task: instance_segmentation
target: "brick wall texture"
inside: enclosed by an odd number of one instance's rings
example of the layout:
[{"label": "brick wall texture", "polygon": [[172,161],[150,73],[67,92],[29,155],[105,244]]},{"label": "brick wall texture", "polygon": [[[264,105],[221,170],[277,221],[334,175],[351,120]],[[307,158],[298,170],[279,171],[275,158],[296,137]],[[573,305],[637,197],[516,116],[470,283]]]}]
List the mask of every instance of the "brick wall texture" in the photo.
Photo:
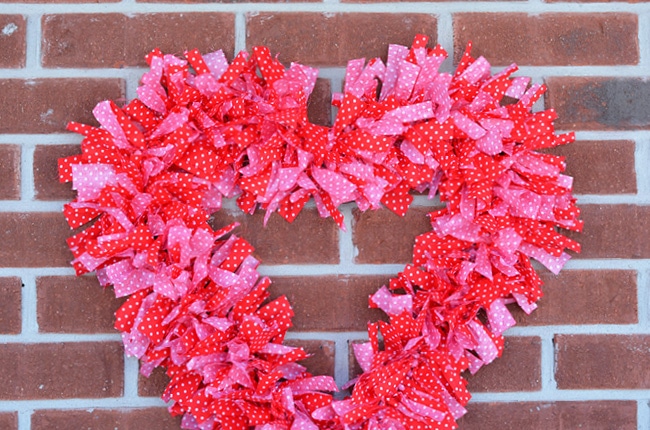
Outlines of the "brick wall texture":
[{"label": "brick wall texture", "polygon": [[[56,158],[78,153],[80,138],[64,130],[67,121],[94,123],[90,110],[104,98],[122,102],[134,98],[139,78],[145,70],[144,54],[156,47],[177,54],[195,47],[205,52],[222,48],[231,60],[237,51],[265,43],[286,63],[297,61],[323,69],[310,104],[310,119],[323,125],[331,124],[330,94],[341,89],[346,61],[358,57],[385,57],[388,43],[409,44],[416,32],[428,34],[451,54],[444,70],[450,72],[470,39],[476,55],[484,55],[497,69],[517,61],[522,72],[550,88],[537,108],[552,107],[558,111],[557,129],[577,131],[577,143],[556,150],[566,157],[586,226],[583,234],[575,235],[584,248],[558,277],[541,269],[546,294],[532,316],[513,309],[518,325],[508,332],[504,356],[469,379],[473,398],[459,428],[472,430],[523,429],[650,429],[650,37],[650,3],[639,1],[561,0],[400,2],[396,0],[257,0],[252,2],[181,0],[0,0],[0,355],[0,430],[83,429],[179,429],[180,421],[169,416],[160,397],[167,378],[160,370],[148,378],[139,375],[137,360],[124,356],[118,335],[112,328],[113,312],[121,303],[92,276],[75,277],[64,239],[71,234],[61,214],[63,204],[74,196],[69,186],[57,183]],[[297,312],[288,343],[305,347],[313,356],[305,363],[313,372],[333,375],[340,385],[360,371],[351,356],[351,344],[364,339],[366,323],[381,317],[377,311],[367,309],[367,297],[409,262],[414,237],[429,229],[424,214],[435,204],[420,196],[403,220],[387,210],[363,213],[344,205],[347,231],[340,231],[331,219],[322,220],[312,205],[291,226],[275,215],[264,229],[262,215],[244,216],[230,203],[212,219],[216,226],[235,219],[242,224],[238,233],[254,244],[263,272],[273,278],[272,295],[287,294]]]}]

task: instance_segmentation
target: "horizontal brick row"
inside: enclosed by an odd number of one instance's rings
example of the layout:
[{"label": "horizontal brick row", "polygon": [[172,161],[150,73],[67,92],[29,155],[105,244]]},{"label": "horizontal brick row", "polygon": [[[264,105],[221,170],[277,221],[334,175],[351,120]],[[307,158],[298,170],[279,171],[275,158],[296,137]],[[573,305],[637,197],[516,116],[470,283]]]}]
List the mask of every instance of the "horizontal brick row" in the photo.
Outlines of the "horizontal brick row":
[{"label": "horizontal brick row", "polygon": [[[62,79],[46,78],[37,80],[0,79],[0,88],[7,102],[0,109],[0,133],[64,133],[67,122],[72,121],[96,124],[91,113],[95,104],[104,99],[124,100],[124,83],[118,79]],[[560,117],[555,121],[556,128],[563,130],[629,130],[650,128],[650,81],[633,77],[614,78],[606,77],[551,77],[546,80],[549,90],[546,99],[547,107],[555,109]],[[329,115],[327,83],[323,82],[313,97],[312,119],[321,124],[330,123]]]},{"label": "horizontal brick row", "polygon": [[74,343],[0,344],[0,366],[3,370],[3,384],[0,384],[0,400],[58,399],[73,398],[94,398],[117,397],[122,396],[124,387],[123,348],[118,342],[82,342]]},{"label": "horizontal brick row", "polygon": [[[214,215],[213,226],[221,226],[234,221],[242,223],[236,233],[250,241],[256,248],[256,256],[266,264],[338,264],[338,228],[330,219],[320,219],[315,209],[306,209],[291,225],[274,214],[264,228],[262,212],[251,217],[238,212],[231,214],[222,211]],[[64,240],[72,234],[61,213],[7,213],[0,213],[0,239],[5,245],[0,250],[0,267],[66,267],[72,258]],[[650,206],[585,204],[581,206],[582,218],[585,222],[584,232],[579,234],[569,232],[568,235],[580,240],[583,250],[576,258],[648,258],[650,254],[650,242],[645,239],[645,233],[650,227]],[[356,262],[362,264],[406,263],[410,261],[413,243],[416,236],[430,229],[425,213],[430,209],[413,207],[403,220],[386,210],[355,213],[353,240],[358,253]],[[48,235],[41,234],[42,225],[48,227]]]},{"label": "horizontal brick row", "polygon": [[[234,221],[240,222],[241,226],[234,232],[250,241],[256,248],[255,255],[267,264],[301,264],[320,263],[331,264],[338,263],[338,227],[329,219],[319,218],[316,209],[303,211],[293,224],[289,224],[277,215],[272,216],[267,226],[263,226],[263,214],[259,213],[251,217],[238,212],[232,215],[223,211],[216,214],[213,226],[223,226]],[[74,233],[69,228],[62,213],[39,212],[25,213],[6,213],[0,213],[0,239],[4,245],[0,249],[0,267],[68,267],[72,257],[65,240]],[[47,236],[41,233],[45,225],[48,230]]]},{"label": "horizontal brick row", "polygon": [[[553,149],[552,153],[566,157],[566,174],[574,178],[574,192],[578,194],[634,194],[637,190],[635,164],[635,142],[627,140],[616,140],[612,141],[579,141],[572,144]],[[35,197],[39,200],[71,200],[76,196],[70,185],[58,182],[57,159],[63,157],[79,153],[79,145],[37,145],[34,152],[34,177]],[[20,147],[16,145],[0,145],[0,167],[6,175],[4,180],[0,183],[0,199],[12,200],[20,198]],[[325,84],[317,86],[313,98],[312,120],[321,124],[329,124],[329,81],[321,80]]]},{"label": "horizontal brick row", "polygon": [[[589,402],[561,402],[539,403],[530,402],[512,403],[473,403],[468,406],[469,413],[459,421],[460,428],[471,430],[517,430],[521,429],[534,430],[586,428],[597,430],[613,429],[628,430],[636,429],[636,403],[629,401],[591,401]],[[133,430],[153,427],[163,430],[179,429],[179,418],[171,418],[164,408],[149,408],[147,409],[129,409],[111,410],[95,409],[91,411],[72,410],[68,411],[43,410],[35,411],[32,417],[32,430],[42,430],[56,428],[67,428],[72,425],[94,430],[113,427],[126,430]]]},{"label": "horizontal brick row", "polygon": [[[478,55],[485,55],[494,65],[505,65],[515,62],[524,65],[598,65],[637,64],[639,57],[637,15],[628,13],[549,13],[533,15],[522,13],[461,13],[454,15],[454,57],[458,59],[468,41],[473,41]],[[167,52],[179,53],[194,46],[204,51],[223,49],[231,58],[234,48],[234,14],[219,13],[149,14],[122,15],[114,13],[98,15],[84,14],[47,15],[43,17],[43,64],[47,67],[117,67],[143,65],[143,56],[155,45]],[[390,14],[390,20],[386,20],[386,13],[341,13],[329,14],[296,12],[292,13],[257,13],[247,15],[247,47],[266,44],[286,62],[297,61],[313,65],[343,65],[351,58],[385,56],[387,45],[392,43],[409,45],[416,32],[436,36],[437,24],[435,17],[427,14]],[[219,28],[217,32],[187,32],[185,28]],[[162,34],[158,28],[166,28]]]},{"label": "horizontal brick row", "polygon": [[[462,429],[477,430],[517,430],[523,428],[533,430],[545,430],[551,428],[587,428],[597,430],[613,429],[630,430],[636,429],[636,401],[584,401],[540,403],[530,402],[506,403],[471,403],[468,407],[468,414],[458,421]],[[157,429],[179,429],[180,420],[169,415],[165,408],[148,408],[146,409],[127,409],[111,410],[95,409],[91,411],[71,410],[62,411],[52,410],[37,410],[32,415],[31,422],[32,430],[43,430],[55,428],[67,428],[73,425],[94,430],[114,427],[127,430],[136,430],[153,426]],[[17,429],[17,415],[13,413],[1,413],[0,418],[0,425],[7,430]]]},{"label": "horizontal brick row", "polygon": [[[545,294],[539,304],[539,309],[529,316],[513,305],[512,310],[516,320],[522,326],[602,324],[633,324],[637,322],[637,294],[636,275],[635,271],[613,270],[567,270],[558,275],[543,274]],[[275,297],[285,293],[290,299],[296,313],[294,320],[294,331],[326,330],[364,331],[367,323],[383,316],[380,311],[367,309],[367,297],[388,281],[387,276],[351,276],[305,277],[273,277],[271,289]],[[113,333],[113,312],[122,304],[122,299],[115,299],[111,289],[102,289],[94,277],[51,276],[37,278],[37,315],[39,331],[45,333]],[[20,329],[20,278],[0,278],[0,287],[6,304],[0,312],[0,325],[6,333],[18,333]],[[343,297],[345,305],[340,305]]]}]

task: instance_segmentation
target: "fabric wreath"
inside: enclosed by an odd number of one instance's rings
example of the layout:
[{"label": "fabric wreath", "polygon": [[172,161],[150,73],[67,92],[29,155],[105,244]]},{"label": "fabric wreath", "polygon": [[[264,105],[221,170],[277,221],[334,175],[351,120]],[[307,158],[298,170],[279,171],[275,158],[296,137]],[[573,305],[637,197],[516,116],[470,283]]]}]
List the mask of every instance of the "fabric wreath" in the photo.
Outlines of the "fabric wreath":
[{"label": "fabric wreath", "polygon": [[[410,48],[391,44],[385,64],[379,59],[350,61],[345,72],[345,90],[332,98],[338,112],[332,128],[309,123],[306,104],[315,84],[318,70],[295,63],[286,69],[264,46],[239,54],[230,64],[221,51],[203,55],[193,49],[180,58],[155,50],[146,57],[151,70],[142,77],[138,98],[121,107],[110,101],[99,102],[93,112],[101,127],[70,123],[69,130],[82,134],[81,154],[59,160],[60,179],[75,188],[78,197],[63,208],[70,227],[84,229],[68,239],[77,275],[95,271],[102,286],[113,286],[116,296],[128,298],[116,313],[115,328],[121,332],[127,354],[140,358],[144,375],[162,365],[171,379],[163,395],[173,415],[183,415],[183,429],[322,430],[452,429],[470,398],[462,372],[474,372],[503,353],[503,332],[515,323],[506,306],[515,302],[529,314],[542,294],[541,281],[530,261],[532,257],[556,274],[569,258],[567,250],[579,251],[579,244],[557,232],[557,228],[579,231],[582,227],[563,157],[535,151],[573,142],[574,134],[555,135],[553,110],[534,112],[531,108],[546,89],[524,77],[514,77],[515,64],[492,76],[487,59],[471,57],[469,45],[453,75],[438,71],[447,54],[441,47],[427,48],[428,38],[418,34]],[[285,296],[268,301],[270,280],[259,275],[252,245],[233,234],[236,223],[214,231],[207,221],[225,199],[235,198],[243,212],[266,211],[265,222],[274,211],[291,223],[311,198],[322,217],[331,217],[344,229],[340,205],[353,201],[360,210],[386,207],[404,216],[415,192],[439,198],[447,207],[429,214],[432,230],[416,238],[412,263],[369,298],[369,304],[386,312],[388,320],[368,323],[369,342],[353,346],[363,374],[347,384],[354,389],[349,397],[336,401],[331,394],[338,389],[331,376],[312,376],[298,362],[308,356],[303,349],[282,345],[294,312]]]}]

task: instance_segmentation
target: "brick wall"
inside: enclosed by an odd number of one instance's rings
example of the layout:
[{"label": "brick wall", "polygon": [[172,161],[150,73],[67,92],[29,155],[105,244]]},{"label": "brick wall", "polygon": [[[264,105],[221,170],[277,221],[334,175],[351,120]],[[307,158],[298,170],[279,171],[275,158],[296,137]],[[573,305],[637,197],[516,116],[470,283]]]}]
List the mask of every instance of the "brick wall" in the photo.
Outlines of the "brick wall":
[{"label": "brick wall", "polygon": [[[497,67],[517,61],[523,73],[549,85],[544,104],[559,110],[558,130],[576,130],[579,142],[559,151],[566,156],[584,214],[583,252],[557,277],[544,272],[546,295],[532,317],[515,311],[519,325],[508,332],[505,356],[469,379],[474,398],[460,424],[462,429],[650,429],[650,333],[648,284],[650,280],[650,147],[650,8],[647,3],[531,1],[404,3],[333,0],[241,3],[237,2],[102,0],[0,2],[0,367],[0,428],[9,430],[78,429],[175,429],[179,421],[168,416],[159,397],[166,378],[157,372],[149,380],[138,376],[138,362],[123,356],[118,335],[112,329],[112,313],[120,304],[91,277],[74,278],[64,240],[70,233],[61,215],[62,203],[74,197],[69,187],[56,182],[56,158],[78,152],[79,137],[62,131],[67,121],[93,122],[90,111],[100,99],[132,99],[144,66],[143,55],[155,46],[174,54],[195,46],[204,52],[222,48],[231,59],[234,51],[265,43],[284,60],[322,67],[321,78],[311,104],[312,121],[330,123],[329,93],[340,90],[346,59],[384,55],[388,43],[409,44],[415,32],[427,33],[457,58],[467,40],[474,40],[475,54],[484,55]],[[418,195],[415,206],[403,220],[386,211],[363,213],[344,206],[348,232],[339,231],[331,220],[321,220],[314,209],[304,211],[292,226],[274,216],[264,230],[260,216],[244,217],[231,204],[215,217],[215,224],[237,218],[243,225],[239,233],[255,245],[265,273],[274,278],[273,295],[287,294],[297,310],[289,342],[302,345],[315,354],[308,362],[311,371],[333,375],[340,384],[359,371],[351,359],[349,344],[364,337],[365,323],[379,316],[366,308],[367,296],[409,261],[414,236],[428,229],[423,213],[429,203]]]}]

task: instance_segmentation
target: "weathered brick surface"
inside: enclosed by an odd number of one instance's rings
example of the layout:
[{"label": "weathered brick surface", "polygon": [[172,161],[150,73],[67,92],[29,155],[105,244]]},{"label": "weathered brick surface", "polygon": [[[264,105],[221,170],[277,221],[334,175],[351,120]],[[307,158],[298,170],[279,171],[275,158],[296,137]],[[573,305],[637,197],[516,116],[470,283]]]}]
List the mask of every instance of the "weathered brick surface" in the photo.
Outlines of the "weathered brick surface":
[{"label": "weathered brick surface", "polygon": [[537,337],[506,337],[504,354],[498,359],[482,368],[474,375],[467,374],[469,392],[497,392],[520,391],[537,391],[541,389],[541,340]]},{"label": "weathered brick surface", "polygon": [[91,398],[114,397],[122,395],[123,387],[123,348],[118,342],[82,342],[76,343],[0,344],[0,366],[3,370],[3,382],[0,386],[0,399],[8,400],[82,398]]},{"label": "weathered brick surface", "polygon": [[21,293],[22,286],[21,279],[17,277],[2,277],[0,280],[0,295],[2,298],[2,305],[0,308],[0,334],[16,334],[20,333],[22,324],[21,321],[21,306],[22,302]]},{"label": "weathered brick surface", "polygon": [[529,315],[513,305],[513,314],[519,325],[572,325],[595,324],[633,324],[637,322],[637,275],[635,271],[627,270],[564,270],[557,276],[547,272],[542,273],[544,297],[539,301],[537,310]]},{"label": "weathered brick surface", "polygon": [[546,106],[556,109],[559,117],[555,122],[556,128],[578,130],[622,130],[645,129],[650,128],[650,81],[643,78],[626,77],[616,78],[594,77],[549,77],[546,82],[549,88],[546,98]]},{"label": "weathered brick surface", "polygon": [[180,417],[171,417],[166,408],[151,407],[140,409],[126,409],[107,410],[103,409],[83,410],[37,410],[32,415],[31,430],[70,429],[75,428],[87,430],[100,430],[109,429],[132,430],[152,429],[161,430],[178,430],[180,426]]},{"label": "weathered brick surface", "polygon": [[375,276],[341,276],[325,276],[312,278],[304,277],[273,277],[273,283],[270,288],[273,298],[285,294],[292,305],[295,315],[293,319],[293,331],[364,331],[367,327],[367,323],[382,318],[384,313],[377,309],[368,309],[368,297],[388,281],[389,277]]},{"label": "weathered brick surface", "polygon": [[2,176],[0,178],[0,200],[16,200],[20,199],[21,171],[20,165],[21,163],[21,146],[8,144],[6,145],[0,145],[0,172],[2,172]]},{"label": "weathered brick surface", "polygon": [[37,145],[34,151],[33,173],[34,177],[35,197],[39,200],[62,200],[69,201],[75,198],[76,193],[72,188],[71,183],[60,183],[58,177],[58,159],[72,155],[79,154],[81,151],[79,145],[71,145]]},{"label": "weathered brick surface", "polygon": [[92,110],[97,103],[105,99],[120,100],[124,95],[124,84],[122,80],[116,79],[36,79],[32,80],[10,79],[0,79],[0,92],[3,96],[3,103],[0,107],[0,133],[63,133],[68,122],[75,121],[97,125],[92,115]]},{"label": "weathered brick surface", "polygon": [[[617,0],[546,0],[546,2],[551,3],[562,3],[566,2],[573,3],[596,3],[594,2],[603,3],[613,3],[620,2]],[[643,3],[647,1],[648,0],[624,0],[621,2],[626,3]]]},{"label": "weathered brick surface", "polygon": [[124,300],[115,298],[112,288],[102,288],[93,274],[85,277],[62,276],[37,277],[37,314],[39,331],[49,333],[113,333],[114,313]]},{"label": "weathered brick surface", "polygon": [[650,335],[619,335],[603,334],[601,335],[556,335],[554,340],[556,345],[556,368],[555,375],[558,388],[564,389],[650,389],[650,373],[646,364],[650,358]]},{"label": "weathered brick surface", "polygon": [[574,177],[574,194],[633,194],[637,192],[637,186],[635,164],[635,142],[627,140],[615,140],[613,141],[578,141],[571,144],[553,148],[552,153],[566,157],[567,168],[565,174]]},{"label": "weathered brick surface", "polygon": [[379,210],[362,212],[356,209],[353,212],[353,241],[358,253],[355,259],[356,263],[366,264],[408,263],[412,261],[412,255],[415,237],[423,233],[431,230],[429,218],[425,215],[435,209],[431,208],[411,207],[403,218],[384,208]]},{"label": "weathered brick surface", "polygon": [[19,2],[12,0],[0,0],[0,3],[25,3],[29,4],[38,3],[114,3],[120,0],[22,0]]},{"label": "weathered brick surface", "polygon": [[290,339],[283,342],[288,345],[295,347],[301,347],[312,356],[298,363],[306,367],[309,372],[315,375],[325,375],[334,376],[335,358],[335,345],[333,341],[315,340]]},{"label": "weathered brick surface", "polygon": [[16,413],[8,412],[0,413],[0,428],[8,430],[18,430],[18,417]]},{"label": "weathered brick surface", "polygon": [[189,13],[169,14],[137,14],[129,16],[121,14],[103,14],[99,15],[83,14],[45,15],[42,22],[43,32],[43,64],[47,67],[108,67],[145,66],[144,56],[156,47],[167,53],[182,55],[185,50],[196,48],[205,53],[221,49],[231,58],[234,50],[234,15],[223,13]]},{"label": "weathered brick surface", "polygon": [[477,403],[470,403],[467,408],[468,412],[464,417],[459,420],[460,429],[467,430],[523,430],[575,429],[606,430],[614,429],[621,430],[633,430],[637,429],[636,418],[637,412],[636,401],[575,401],[573,402],[557,402]]},{"label": "weathered brick surface", "polygon": [[0,267],[68,267],[73,257],[65,241],[72,233],[65,220],[62,213],[37,212],[33,213],[7,213],[0,213],[0,258]]},{"label": "weathered brick surface", "polygon": [[153,370],[153,372],[147,377],[140,374],[138,376],[138,395],[145,397],[160,397],[171,379],[166,374],[165,369],[159,367]]},{"label": "weathered brick surface", "polygon": [[3,55],[0,55],[0,68],[19,68],[25,66],[26,40],[26,20],[24,16],[18,15],[0,15],[0,51]]},{"label": "weathered brick surface", "polygon": [[339,262],[338,239],[338,227],[333,220],[320,218],[316,209],[304,209],[293,223],[289,223],[275,213],[271,216],[266,227],[263,223],[264,212],[259,212],[251,216],[244,214],[240,211],[229,213],[223,211],[215,213],[211,225],[216,229],[234,221],[238,222],[242,225],[233,232],[250,242],[256,249],[254,255],[267,265],[284,264],[308,264],[312,263],[335,264]]},{"label": "weathered brick surface", "polygon": [[332,122],[331,117],[331,83],[328,79],[318,78],[314,90],[311,95],[308,102],[308,117],[311,122],[319,125],[330,126]]},{"label": "weathered brick surface", "polygon": [[295,13],[270,13],[248,14],[247,19],[247,47],[258,45],[266,45],[274,52],[280,53],[280,60],[287,63],[296,62],[312,65],[345,65],[347,61],[356,58],[364,58],[385,57],[389,44],[410,45],[416,33],[426,34],[432,37],[432,44],[436,45],[437,23],[434,16],[425,14],[336,13],[332,14],[297,12]]},{"label": "weathered brick surface", "polygon": [[637,14],[625,13],[547,13],[531,15],[526,13],[462,13],[454,16],[454,58],[458,62],[469,40],[473,42],[472,54],[476,56],[484,55],[492,65],[506,66],[514,62],[520,65],[561,65],[565,66],[635,64],[639,61],[639,52],[637,32],[638,23]]},{"label": "weathered brick surface", "polygon": [[650,228],[650,207],[646,206],[624,205],[606,205],[586,204],[581,206],[581,216],[585,224],[584,231],[578,235],[571,232],[570,236],[579,241],[582,246],[582,252],[575,257],[579,258],[648,258],[650,254],[650,243],[647,239],[647,233]]}]

